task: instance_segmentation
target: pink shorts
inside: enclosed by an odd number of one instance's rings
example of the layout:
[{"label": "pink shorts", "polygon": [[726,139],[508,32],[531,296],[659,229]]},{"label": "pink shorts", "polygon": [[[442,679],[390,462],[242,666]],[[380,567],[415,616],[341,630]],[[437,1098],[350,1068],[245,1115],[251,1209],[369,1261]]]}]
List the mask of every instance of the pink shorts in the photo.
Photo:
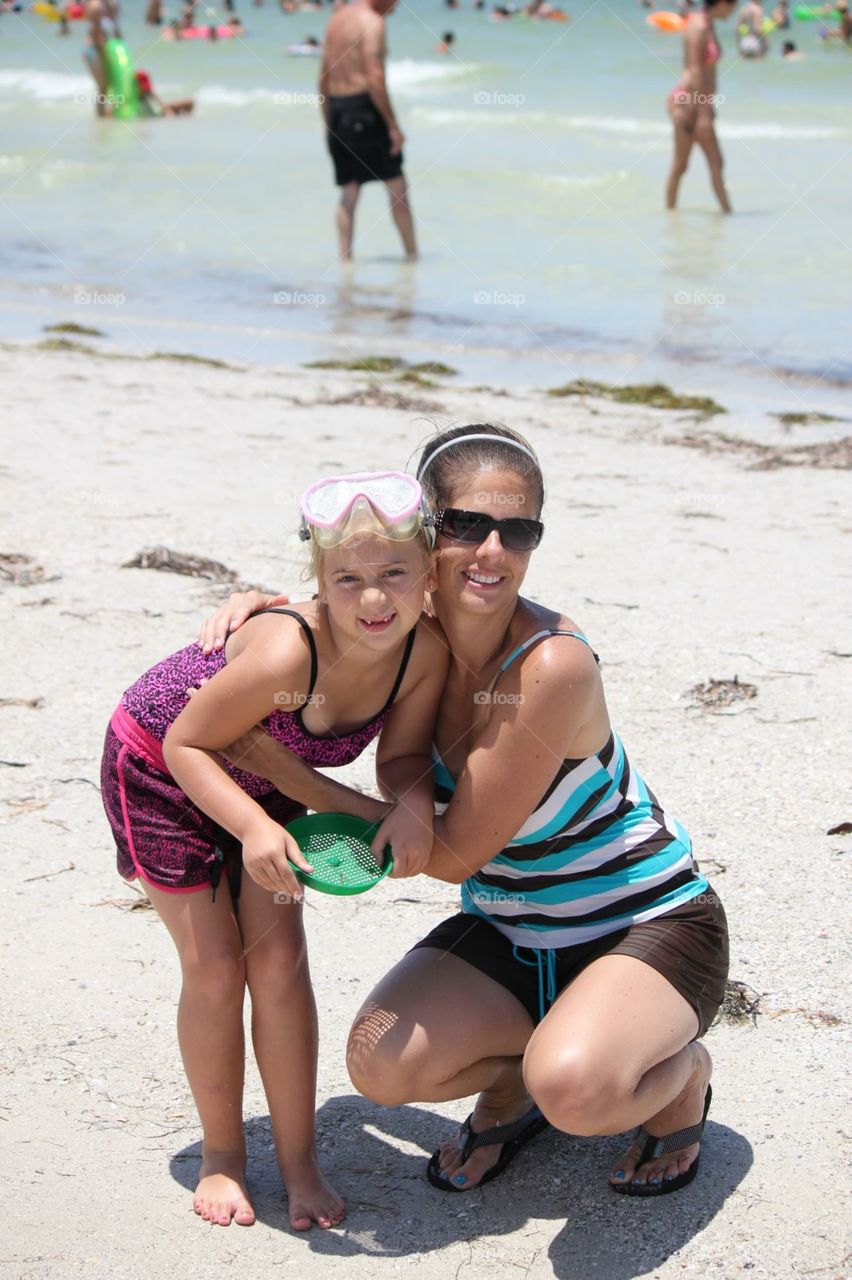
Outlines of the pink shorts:
[{"label": "pink shorts", "polygon": [[[196,892],[218,884],[224,861],[239,852],[240,844],[186,797],[173,778],[123,744],[111,725],[107,730],[101,769],[101,796],[116,844],[118,873],[126,880],[139,879],[167,892]],[[257,801],[273,820],[283,825],[306,812],[304,807],[273,789]]]}]

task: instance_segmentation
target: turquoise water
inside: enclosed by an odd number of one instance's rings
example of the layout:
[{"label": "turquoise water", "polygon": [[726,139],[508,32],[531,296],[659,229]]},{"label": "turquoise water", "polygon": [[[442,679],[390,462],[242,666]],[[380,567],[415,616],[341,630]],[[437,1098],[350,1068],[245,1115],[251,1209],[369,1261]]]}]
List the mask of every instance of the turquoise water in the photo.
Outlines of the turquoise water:
[{"label": "turquoise water", "polygon": [[[94,119],[78,22],[67,39],[36,14],[0,16],[0,205],[5,253],[0,276],[0,311],[4,333],[31,336],[46,319],[94,320],[119,346],[194,350],[250,360],[328,355],[329,346],[447,351],[464,370],[551,384],[596,368],[633,381],[664,374],[677,384],[799,376],[799,386],[839,384],[852,378],[848,314],[852,53],[819,40],[817,23],[797,22],[788,34],[808,56],[794,63],[781,60],[777,36],[767,60],[744,63],[735,56],[731,23],[721,24],[719,128],[735,217],[716,214],[703,158],[695,153],[675,216],[660,207],[671,142],[663,98],[678,76],[681,40],[649,29],[637,3],[566,0],[572,23],[492,23],[480,12],[450,12],[435,0],[403,6],[389,19],[390,84],[407,137],[407,166],[423,256],[415,266],[402,266],[382,187],[366,187],[359,212],[356,265],[346,270],[335,262],[334,189],[314,95],[317,60],[286,56],[286,45],[322,31],[327,14],[282,15],[276,6],[242,8],[248,35],[241,41],[164,43],[141,22],[142,0],[122,16],[127,43],[164,97],[196,95],[194,117],[124,123]],[[447,28],[456,32],[456,58],[435,55],[436,38]]]}]

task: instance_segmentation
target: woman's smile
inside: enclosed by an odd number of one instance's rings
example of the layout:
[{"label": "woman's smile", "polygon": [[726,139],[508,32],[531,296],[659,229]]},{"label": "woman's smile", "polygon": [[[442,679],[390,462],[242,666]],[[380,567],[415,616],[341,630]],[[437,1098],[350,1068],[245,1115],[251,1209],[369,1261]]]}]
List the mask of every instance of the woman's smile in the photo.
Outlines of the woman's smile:
[{"label": "woman's smile", "polygon": [[501,575],[487,574],[480,571],[470,570],[463,570],[462,575],[469,584],[478,590],[484,591],[488,591],[500,586],[505,581],[505,577]]}]

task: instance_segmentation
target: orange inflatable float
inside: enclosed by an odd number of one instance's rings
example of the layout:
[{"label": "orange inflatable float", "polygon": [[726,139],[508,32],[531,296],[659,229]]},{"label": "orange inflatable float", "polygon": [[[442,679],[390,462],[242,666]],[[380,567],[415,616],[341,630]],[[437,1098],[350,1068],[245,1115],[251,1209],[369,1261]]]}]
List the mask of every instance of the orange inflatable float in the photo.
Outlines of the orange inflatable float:
[{"label": "orange inflatable float", "polygon": [[649,13],[646,17],[647,23],[663,31],[674,33],[682,32],[687,19],[675,12],[661,11]]}]

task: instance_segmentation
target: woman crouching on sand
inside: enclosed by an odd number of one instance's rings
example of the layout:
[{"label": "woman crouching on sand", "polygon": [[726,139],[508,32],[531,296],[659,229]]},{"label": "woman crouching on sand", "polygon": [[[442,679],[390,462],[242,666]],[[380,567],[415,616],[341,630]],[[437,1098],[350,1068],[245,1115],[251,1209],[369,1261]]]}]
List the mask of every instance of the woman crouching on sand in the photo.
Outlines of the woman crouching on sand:
[{"label": "woman crouching on sand", "polygon": [[670,210],[676,209],[679,185],[687,169],[693,145],[696,141],[705,153],[714,193],[724,213],[732,213],[723,178],[723,158],[714,127],[715,107],[717,100],[717,64],[721,57],[721,48],[715,33],[714,18],[724,19],[730,16],[734,8],[733,0],[704,0],[703,9],[689,14],[683,31],[684,47],[684,64],[681,79],[668,95],[667,108],[674,125],[674,150],[672,164],[666,188],[666,207]]},{"label": "woman crouching on sand", "polygon": [[[433,1187],[464,1192],[499,1175],[522,1147],[549,1123],[568,1134],[603,1135],[641,1128],[609,1175],[612,1190],[642,1197],[672,1192],[692,1181],[698,1166],[699,1142],[710,1101],[711,1058],[700,1041],[723,997],[729,952],[723,907],[694,862],[689,834],[666,812],[631,765],[608,717],[597,656],[572,618],[519,596],[531,555],[542,537],[543,478],[536,457],[523,438],[499,426],[478,425],[448,430],[425,446],[418,471],[438,527],[437,585],[430,602],[451,647],[450,669],[439,709],[433,753],[437,791],[448,808],[436,821],[426,875],[461,886],[461,911],[439,925],[394,966],[368,998],[351,1029],[347,1061],[353,1083],[364,1095],[388,1106],[479,1096],[458,1137],[434,1152],[426,1172]],[[201,631],[205,647],[269,599],[257,595],[233,598]],[[277,745],[255,735],[249,767],[287,789],[289,765]]]}]

